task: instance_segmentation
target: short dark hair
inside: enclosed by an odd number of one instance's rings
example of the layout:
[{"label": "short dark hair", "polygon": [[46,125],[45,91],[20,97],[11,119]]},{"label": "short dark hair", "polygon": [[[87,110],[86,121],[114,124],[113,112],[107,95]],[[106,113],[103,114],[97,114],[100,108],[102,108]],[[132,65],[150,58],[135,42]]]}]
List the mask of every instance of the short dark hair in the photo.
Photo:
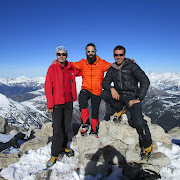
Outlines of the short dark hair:
[{"label": "short dark hair", "polygon": [[126,49],[122,46],[119,45],[114,48],[114,53],[115,51],[116,50],[124,50],[124,54],[126,54]]},{"label": "short dark hair", "polygon": [[86,49],[86,51],[88,46],[93,46],[95,49],[96,51],[96,48],[94,44],[93,43],[89,43],[88,45],[87,43]]}]

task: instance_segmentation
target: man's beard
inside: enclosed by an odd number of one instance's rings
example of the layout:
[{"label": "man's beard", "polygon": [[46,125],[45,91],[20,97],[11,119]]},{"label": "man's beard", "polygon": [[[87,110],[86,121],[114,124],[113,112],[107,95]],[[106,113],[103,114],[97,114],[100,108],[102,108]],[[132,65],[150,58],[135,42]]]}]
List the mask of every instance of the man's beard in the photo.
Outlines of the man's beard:
[{"label": "man's beard", "polygon": [[87,55],[87,59],[89,63],[89,64],[93,64],[96,60],[96,54],[92,56],[91,57]]}]

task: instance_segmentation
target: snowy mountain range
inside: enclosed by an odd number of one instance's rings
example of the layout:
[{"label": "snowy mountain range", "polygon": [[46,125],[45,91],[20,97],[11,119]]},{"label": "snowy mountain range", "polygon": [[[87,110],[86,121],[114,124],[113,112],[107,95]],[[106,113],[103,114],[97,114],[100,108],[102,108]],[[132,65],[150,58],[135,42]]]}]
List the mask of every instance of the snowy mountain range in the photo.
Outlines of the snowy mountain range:
[{"label": "snowy mountain range", "polygon": [[[7,120],[9,126],[9,130],[14,126],[20,128],[27,129],[31,125],[41,127],[43,123],[51,120],[51,114],[49,114],[46,108],[46,100],[43,87],[44,87],[45,78],[40,77],[34,78],[28,78],[23,76],[16,78],[0,78],[0,116]],[[176,126],[179,126],[180,114],[180,105],[179,101],[180,97],[180,73],[171,73],[157,74],[150,72],[147,74],[150,80],[151,84],[147,94],[147,96],[143,102],[143,112],[152,118],[152,122],[157,124],[163,127],[167,131]],[[77,100],[74,104],[74,117],[73,122],[77,124],[80,123],[79,108]],[[100,108],[100,120],[102,120],[105,112],[105,104],[106,103],[102,102]],[[76,78],[77,86],[78,94],[81,88],[82,81],[81,77]]]},{"label": "snowy mountain range", "polygon": [[149,73],[146,73],[150,80],[151,84],[151,86],[157,89],[162,90],[168,93],[173,94],[180,95],[180,73],[170,73],[156,74],[152,72],[147,72]]}]

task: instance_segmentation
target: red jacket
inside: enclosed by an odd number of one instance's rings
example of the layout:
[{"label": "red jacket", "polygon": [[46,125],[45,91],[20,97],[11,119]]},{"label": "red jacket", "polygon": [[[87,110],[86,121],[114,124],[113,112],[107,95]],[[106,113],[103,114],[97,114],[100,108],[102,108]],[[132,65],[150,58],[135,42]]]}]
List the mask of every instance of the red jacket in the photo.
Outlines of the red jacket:
[{"label": "red jacket", "polygon": [[95,95],[100,96],[100,95],[102,91],[102,83],[104,75],[104,72],[108,70],[112,63],[110,63],[104,60],[100,59],[100,57],[98,56],[96,56],[96,61],[91,65],[88,63],[87,59],[83,59],[80,61],[72,63],[71,61],[71,63],[72,65],[81,71],[82,75],[82,81],[83,79],[82,85],[82,89],[86,89],[91,92],[91,93]]},{"label": "red jacket", "polygon": [[[53,105],[65,104],[64,91],[65,91],[63,85],[63,74],[62,65],[58,63],[57,59],[56,61],[56,64],[52,64],[49,68],[47,72],[45,84],[44,89],[45,87],[45,93],[47,100],[47,109],[52,108],[55,106]],[[75,76],[80,76],[81,74],[79,70],[78,70],[68,62],[67,66],[67,70],[68,69],[71,81],[71,83],[69,86],[71,89],[73,101],[75,101],[77,100],[77,96],[76,85]]]}]

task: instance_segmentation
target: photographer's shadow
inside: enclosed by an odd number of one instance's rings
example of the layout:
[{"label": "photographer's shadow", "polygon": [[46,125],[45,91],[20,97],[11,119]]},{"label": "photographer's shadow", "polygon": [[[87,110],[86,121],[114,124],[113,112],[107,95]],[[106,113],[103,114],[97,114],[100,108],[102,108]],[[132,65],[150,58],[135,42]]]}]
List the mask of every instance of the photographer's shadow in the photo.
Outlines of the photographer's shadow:
[{"label": "photographer's shadow", "polygon": [[[92,155],[90,162],[89,161],[85,169],[85,176],[90,175],[95,176],[99,173],[100,173],[104,176],[107,176],[111,174],[112,172],[112,165],[115,165],[126,164],[126,161],[124,156],[118,151],[113,147],[109,145],[99,149],[98,150],[95,154]],[[90,155],[86,155],[86,157],[88,156]]]}]

